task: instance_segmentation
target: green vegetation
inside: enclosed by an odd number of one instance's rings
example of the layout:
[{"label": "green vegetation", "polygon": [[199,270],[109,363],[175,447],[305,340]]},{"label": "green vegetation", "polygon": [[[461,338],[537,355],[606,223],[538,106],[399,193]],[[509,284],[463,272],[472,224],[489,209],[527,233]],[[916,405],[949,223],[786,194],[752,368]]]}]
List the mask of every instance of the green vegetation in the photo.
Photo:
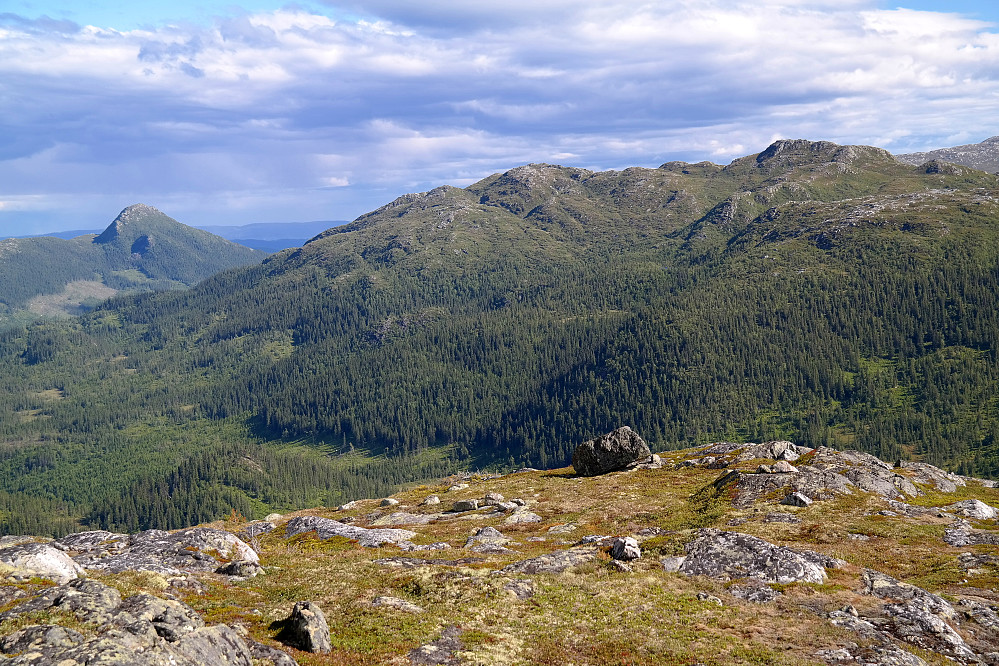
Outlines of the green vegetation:
[{"label": "green vegetation", "polygon": [[0,333],[0,490],[24,502],[33,525],[52,515],[51,532],[65,529],[55,509],[94,526],[174,526],[236,511],[257,517],[271,508],[336,502],[459,468],[561,467],[578,442],[628,423],[660,451],[715,440],[791,439],[800,444],[861,448],[886,459],[913,457],[971,474],[999,473],[999,238],[996,176],[974,171],[932,172],[900,164],[876,149],[786,142],[725,167],[671,163],[659,168],[600,173],[543,165],[520,167],[462,190],[447,187],[404,198],[255,266],[225,271],[189,290],[118,297],[77,320],[34,324]]},{"label": "green vegetation", "polygon": [[260,261],[266,254],[236,244],[206,232],[183,225],[153,208],[138,204],[125,209],[103,234],[66,239],[50,237],[0,240],[0,328],[10,328],[39,318],[64,317],[89,311],[98,303],[117,292],[156,291],[186,288],[222,270]]}]

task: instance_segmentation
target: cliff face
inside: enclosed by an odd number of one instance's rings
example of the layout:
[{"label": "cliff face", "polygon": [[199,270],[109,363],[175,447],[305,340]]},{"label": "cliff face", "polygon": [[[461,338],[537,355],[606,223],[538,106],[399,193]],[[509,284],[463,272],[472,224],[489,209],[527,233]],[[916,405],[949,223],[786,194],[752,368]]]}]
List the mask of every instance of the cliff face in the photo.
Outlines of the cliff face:
[{"label": "cliff face", "polygon": [[[503,476],[456,476],[379,500],[365,500],[247,523],[236,516],[225,522],[173,532],[153,530],[133,535],[87,531],[52,541],[27,537],[2,537],[3,579],[0,589],[0,648],[9,664],[77,663],[286,664],[294,663],[425,664],[663,664],[888,664],[999,663],[997,490],[991,482],[955,475],[923,463],[890,464],[863,453],[769,442],[727,443],[650,456],[638,446],[635,460],[614,463],[625,470],[582,476],[572,469],[525,470]],[[587,444],[600,455],[600,439]]]}]

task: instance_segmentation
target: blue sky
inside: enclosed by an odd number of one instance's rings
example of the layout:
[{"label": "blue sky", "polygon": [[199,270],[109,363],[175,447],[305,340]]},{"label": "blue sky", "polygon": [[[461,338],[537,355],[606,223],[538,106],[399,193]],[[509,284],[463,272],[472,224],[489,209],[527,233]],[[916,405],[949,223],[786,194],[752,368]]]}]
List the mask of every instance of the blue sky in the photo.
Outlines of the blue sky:
[{"label": "blue sky", "polygon": [[524,163],[549,162],[602,170],[682,159],[722,162],[760,151],[776,138],[797,137],[876,145],[898,153],[980,141],[999,133],[999,3],[982,1],[870,0],[561,0],[476,3],[460,0],[361,0],[109,2],[98,0],[5,0],[0,7],[0,235],[104,227],[126,204],[145,202],[190,225],[352,219],[401,195],[445,183],[460,186]]}]

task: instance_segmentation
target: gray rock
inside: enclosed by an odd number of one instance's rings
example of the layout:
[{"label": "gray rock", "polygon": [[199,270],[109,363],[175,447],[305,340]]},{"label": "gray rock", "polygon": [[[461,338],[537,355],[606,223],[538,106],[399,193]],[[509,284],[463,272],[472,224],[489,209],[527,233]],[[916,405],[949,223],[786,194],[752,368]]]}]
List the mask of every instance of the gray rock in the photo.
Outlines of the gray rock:
[{"label": "gray rock", "polygon": [[571,523],[566,523],[568,524],[558,525],[551,527],[546,531],[551,534],[567,534],[575,531],[578,529],[578,525]]},{"label": "gray rock", "polygon": [[286,526],[286,535],[290,537],[304,532],[315,531],[320,539],[329,539],[336,536],[357,540],[363,547],[379,547],[385,544],[397,544],[415,537],[416,533],[408,530],[398,529],[368,529],[346,524],[330,519],[312,516],[302,516],[290,520]]},{"label": "gray rock", "polygon": [[572,464],[577,474],[584,476],[592,476],[625,469],[630,463],[651,457],[652,453],[643,439],[628,426],[624,426],[598,438],[585,442],[577,446],[573,454]]},{"label": "gray rock", "polygon": [[23,543],[19,545],[9,546],[0,550],[0,563],[12,568],[16,574],[25,578],[36,577],[52,580],[58,583],[66,583],[82,574],[83,568],[63,551],[47,543]]},{"label": "gray rock", "polygon": [[664,571],[669,572],[678,572],[687,558],[684,556],[667,556],[660,559]]},{"label": "gray rock", "polygon": [[511,542],[503,534],[493,527],[483,527],[476,530],[474,534],[468,538],[464,546],[466,548],[470,548],[477,545],[489,545],[502,547]]},{"label": "gray rock", "polygon": [[468,499],[466,500],[461,500],[457,501],[453,504],[452,511],[459,512],[476,511],[479,507],[478,499]]},{"label": "gray rock", "polygon": [[983,520],[994,519],[999,515],[999,510],[977,499],[959,501],[944,507],[944,509],[963,517]]},{"label": "gray rock", "polygon": [[246,542],[273,531],[277,527],[273,522],[267,521],[257,521],[248,524],[240,530],[239,537]]},{"label": "gray rock", "polygon": [[862,575],[862,580],[865,586],[864,593],[883,599],[895,601],[910,602],[946,619],[954,619],[958,616],[952,605],[942,598],[918,587],[898,580],[875,570],[865,569]]},{"label": "gray rock", "polygon": [[455,626],[449,626],[442,633],[441,637],[433,642],[419,647],[413,650],[408,655],[411,666],[459,666],[463,661],[457,654],[465,649],[460,639],[461,629]]},{"label": "gray rock", "polygon": [[430,514],[416,514],[399,511],[378,518],[371,523],[373,526],[382,527],[402,525],[411,525],[428,524],[437,520],[442,516],[438,513]]},{"label": "gray rock", "polygon": [[330,632],[325,616],[318,604],[308,601],[299,601],[294,606],[291,615],[287,618],[283,632],[278,637],[282,642],[307,652],[318,653],[329,653],[332,648]]},{"label": "gray rock", "polygon": [[516,510],[502,521],[504,525],[528,524],[535,523],[541,523],[543,520],[541,516],[532,512],[524,510]]},{"label": "gray rock", "polygon": [[775,522],[794,524],[801,524],[801,519],[794,515],[789,513],[771,512],[764,517],[763,522],[768,523],[777,523]]},{"label": "gray rock", "polygon": [[716,596],[710,594],[705,592],[700,592],[696,595],[698,600],[707,602],[718,606],[722,606],[724,605],[721,599]]},{"label": "gray rock", "polygon": [[399,500],[392,498],[385,498],[380,501],[380,506],[384,507],[388,507],[395,506],[399,504]]},{"label": "gray rock", "polygon": [[656,454],[652,454],[646,458],[636,460],[626,465],[626,469],[629,470],[645,469],[647,470],[663,468],[663,463],[661,457]]},{"label": "gray rock", "polygon": [[975,657],[975,653],[955,630],[937,614],[916,602],[911,601],[903,604],[886,604],[881,608],[891,621],[886,628],[889,633],[916,646],[942,654],[946,656],[964,660]]},{"label": "gray rock", "polygon": [[504,590],[509,592],[519,600],[525,600],[531,598],[537,593],[533,582],[529,580],[517,579],[519,580],[513,580],[504,585]]},{"label": "gray rock", "polygon": [[596,560],[598,549],[594,546],[582,546],[560,551],[514,563],[507,566],[499,571],[504,574],[540,574],[561,573],[572,568]]},{"label": "gray rock", "polygon": [[972,529],[969,523],[963,519],[958,519],[944,531],[944,535],[943,539],[947,544],[957,547],[962,547],[972,545],[999,545],[999,533],[987,530]]},{"label": "gray rock", "polygon": [[486,561],[482,558],[469,557],[451,560],[437,559],[430,559],[407,557],[391,557],[374,560],[375,564],[396,568],[411,569],[426,566],[439,566],[458,567],[465,566],[469,564],[477,564]]},{"label": "gray rock", "polygon": [[812,505],[812,501],[808,496],[798,492],[794,492],[789,495],[780,501],[781,504],[785,504],[788,506],[797,506],[804,507]]},{"label": "gray rock", "polygon": [[55,625],[31,625],[4,637],[0,638],[0,652],[7,654],[13,654],[40,650],[46,648],[63,649],[72,647],[83,643],[85,639],[83,635],[74,630]]},{"label": "gray rock", "polygon": [[502,494],[494,492],[487,492],[482,502],[486,505],[490,505],[494,506],[498,504],[502,503],[506,500]]},{"label": "gray rock", "polygon": [[907,461],[902,461],[900,467],[912,474],[912,478],[915,482],[934,486],[936,490],[949,493],[957,491],[957,487],[966,485],[965,479],[955,474],[948,472],[926,463]]},{"label": "gray rock", "polygon": [[782,594],[768,585],[756,579],[752,578],[741,584],[733,584],[728,587],[728,592],[738,598],[755,603],[768,603],[773,601]]},{"label": "gray rock", "polygon": [[798,582],[823,583],[827,577],[824,568],[809,558],[789,549],[772,544],[756,537],[734,532],[728,532],[715,529],[700,529],[698,537],[686,545],[687,557],[678,570],[687,575],[703,575],[713,578],[725,580],[741,578],[755,578],[768,582],[784,584]]},{"label": "gray rock", "polygon": [[257,563],[244,560],[238,560],[224,564],[217,568],[215,572],[220,574],[243,578],[249,578],[254,577],[264,572],[264,569]]},{"label": "gray rock", "polygon": [[424,613],[424,609],[417,605],[399,598],[388,596],[379,596],[372,601],[372,606],[388,608],[414,614]]},{"label": "gray rock", "polygon": [[438,495],[428,495],[421,503],[421,505],[427,506],[431,506],[440,505],[441,501]]},{"label": "gray rock", "polygon": [[638,543],[634,538],[628,537],[614,539],[611,548],[611,557],[616,560],[622,560],[629,561],[641,558],[641,550]]}]

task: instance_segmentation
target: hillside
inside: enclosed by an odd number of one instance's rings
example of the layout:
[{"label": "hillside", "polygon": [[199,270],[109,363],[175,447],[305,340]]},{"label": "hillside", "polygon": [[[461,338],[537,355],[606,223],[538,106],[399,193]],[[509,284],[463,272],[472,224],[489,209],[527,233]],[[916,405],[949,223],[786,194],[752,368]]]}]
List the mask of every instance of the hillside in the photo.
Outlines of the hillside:
[{"label": "hillside", "polygon": [[999,536],[994,483],[951,474],[920,462],[895,466],[862,453],[776,442],[722,443],[660,454],[636,469],[583,476],[576,469],[524,470],[502,476],[466,474],[414,486],[385,499],[367,499],[249,522],[233,512],[226,520],[173,532],[84,532],[53,541],[24,536],[0,539],[0,650],[13,666],[72,663],[166,663],[237,666],[342,664],[423,666],[576,664],[580,666],[731,665],[809,666],[851,664],[914,666],[999,663]]},{"label": "hillside", "polygon": [[986,139],[979,143],[939,149],[920,153],[902,154],[896,156],[899,160],[912,165],[917,165],[934,160],[941,162],[953,163],[992,173],[999,173],[999,136]]},{"label": "hillside", "polygon": [[188,287],[222,270],[258,262],[266,255],[180,223],[152,207],[136,204],[127,208],[99,235],[86,234],[69,239],[50,237],[10,239],[0,241],[0,326],[47,316],[66,316],[88,311],[99,302],[119,292],[158,291]]},{"label": "hillside", "polygon": [[190,290],[115,300],[76,322],[34,326],[0,338],[0,506],[6,530],[59,533],[82,524],[107,528],[180,527],[237,510],[247,516],[339,502],[462,468],[554,467],[567,463],[575,443],[628,421],[662,450],[709,442],[789,438],[804,445],[858,448],[891,460],[916,459],[986,478],[999,472],[999,302],[999,190],[996,176],[962,167],[908,166],[877,148],[788,139],[725,166],[681,163],[600,173],[550,165],[524,165],[462,189],[447,187],[411,194],[255,266],[216,275]]}]

